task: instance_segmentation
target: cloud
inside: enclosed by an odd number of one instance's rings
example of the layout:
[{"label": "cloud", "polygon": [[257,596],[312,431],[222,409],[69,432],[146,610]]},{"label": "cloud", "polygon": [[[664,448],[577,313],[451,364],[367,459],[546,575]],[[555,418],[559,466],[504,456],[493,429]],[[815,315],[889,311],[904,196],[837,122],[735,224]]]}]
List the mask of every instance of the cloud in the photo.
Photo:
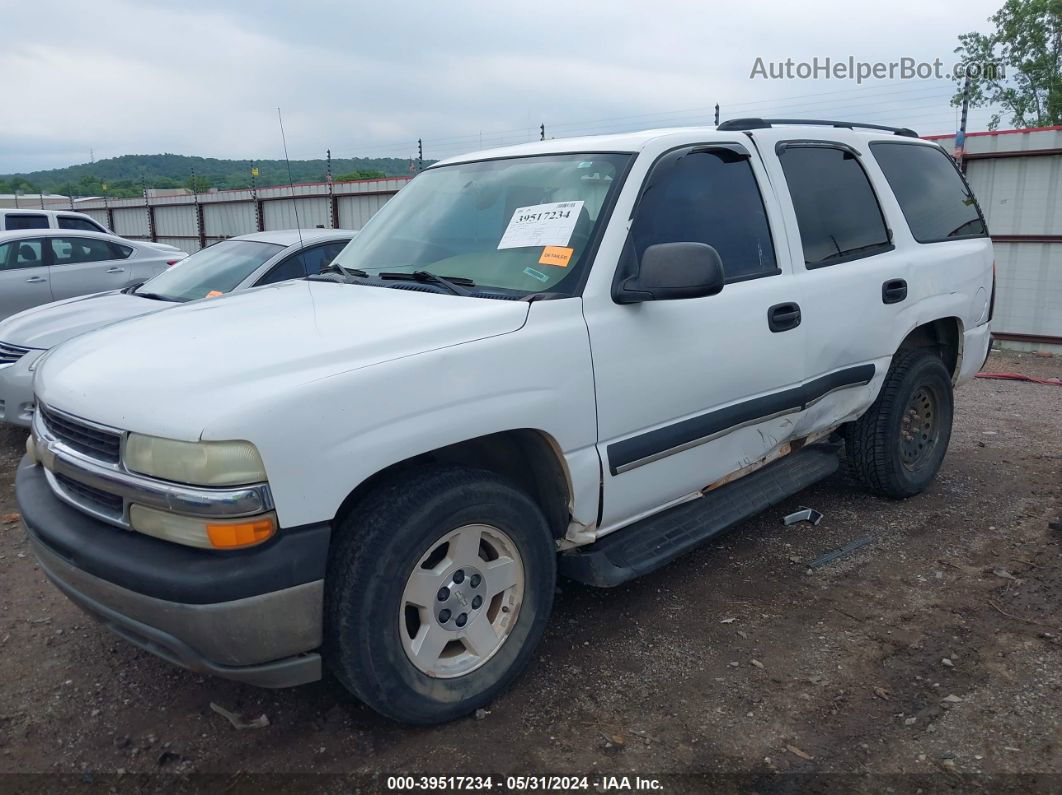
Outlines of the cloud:
[{"label": "cloud", "polygon": [[863,9],[839,0],[810,0],[802,4],[748,2],[737,7],[678,0],[633,4],[586,0],[577,4],[548,0],[527,4],[491,4],[466,0],[363,4],[320,2],[139,2],[96,0],[92,3],[0,2],[5,31],[0,67],[5,79],[5,122],[0,127],[0,174],[86,161],[90,147],[98,157],[167,151],[218,157],[276,157],[282,154],[275,108],[282,107],[292,157],[321,156],[327,147],[336,155],[412,155],[420,137],[430,158],[535,137],[540,122],[554,135],[602,132],[636,127],[711,121],[712,105],[721,102],[724,117],[786,111],[787,115],[862,115],[863,120],[912,125],[921,130],[947,131],[955,124],[948,83],[915,81],[863,86],[834,81],[750,81],[749,73],[756,55],[771,60],[853,56],[866,60],[949,58],[958,36],[991,14],[1000,0],[976,0],[947,7],[906,0]]}]

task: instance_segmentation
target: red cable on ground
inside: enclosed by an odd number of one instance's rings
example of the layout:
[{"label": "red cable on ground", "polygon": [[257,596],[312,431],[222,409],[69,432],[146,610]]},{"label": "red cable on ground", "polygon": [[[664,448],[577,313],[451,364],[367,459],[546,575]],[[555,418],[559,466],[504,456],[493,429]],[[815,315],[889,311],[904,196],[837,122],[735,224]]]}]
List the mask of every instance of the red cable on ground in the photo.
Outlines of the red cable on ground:
[{"label": "red cable on ground", "polygon": [[1016,373],[998,373],[978,372],[975,377],[988,379],[1007,380],[1021,381],[1039,384],[1049,385],[1062,386],[1062,379],[1056,378],[1043,378]]}]

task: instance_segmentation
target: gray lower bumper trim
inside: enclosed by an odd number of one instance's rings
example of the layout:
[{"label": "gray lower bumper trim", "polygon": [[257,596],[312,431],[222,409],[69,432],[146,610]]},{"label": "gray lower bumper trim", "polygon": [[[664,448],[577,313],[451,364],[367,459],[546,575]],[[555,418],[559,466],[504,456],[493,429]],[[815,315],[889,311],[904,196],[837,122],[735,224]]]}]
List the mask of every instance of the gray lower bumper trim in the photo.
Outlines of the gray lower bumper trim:
[{"label": "gray lower bumper trim", "polygon": [[[268,688],[288,687],[319,680],[323,674],[320,654],[310,651],[320,645],[320,599],[324,585],[320,581],[251,599],[213,605],[181,605],[136,594],[78,570],[34,540],[33,547],[43,571],[68,598],[110,630],[137,646],[175,664],[197,672]],[[186,642],[189,633],[202,636],[205,630],[215,634],[207,639],[208,645],[227,644],[243,639],[242,652],[256,654],[267,653],[269,647],[280,650],[291,645],[293,637],[284,635],[284,628],[241,623],[258,612],[260,607],[274,617],[287,616],[306,629],[296,635],[295,642],[307,651],[282,652],[269,661],[230,664],[209,658]],[[145,606],[152,608],[158,621],[148,624],[126,613],[143,614]],[[181,638],[153,624],[172,624],[176,622],[186,630]],[[316,610],[298,611],[299,603],[306,604],[308,596],[310,604],[316,603]],[[202,608],[212,609],[210,614],[202,615]],[[267,604],[246,604],[265,599]],[[85,584],[96,587],[78,588]]]}]

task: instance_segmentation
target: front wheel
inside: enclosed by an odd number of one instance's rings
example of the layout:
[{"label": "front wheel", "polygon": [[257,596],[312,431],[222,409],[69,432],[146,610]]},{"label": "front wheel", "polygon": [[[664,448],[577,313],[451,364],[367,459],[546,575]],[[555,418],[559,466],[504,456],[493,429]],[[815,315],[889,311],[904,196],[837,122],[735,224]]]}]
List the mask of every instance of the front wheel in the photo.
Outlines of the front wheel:
[{"label": "front wheel", "polygon": [[953,394],[950,374],[939,357],[923,348],[897,354],[875,402],[859,420],[849,425],[846,432],[846,454],[850,472],[874,492],[897,499],[913,496],[927,488],[939,469],[949,444],[953,417]]},{"label": "front wheel", "polygon": [[341,521],[328,573],[326,604],[326,660],[341,682],[370,707],[399,721],[415,724],[437,723],[468,714],[497,696],[525,667],[545,627],[552,604],[556,574],[554,542],[539,508],[525,494],[492,473],[456,467],[426,467],[406,472],[376,490]]}]

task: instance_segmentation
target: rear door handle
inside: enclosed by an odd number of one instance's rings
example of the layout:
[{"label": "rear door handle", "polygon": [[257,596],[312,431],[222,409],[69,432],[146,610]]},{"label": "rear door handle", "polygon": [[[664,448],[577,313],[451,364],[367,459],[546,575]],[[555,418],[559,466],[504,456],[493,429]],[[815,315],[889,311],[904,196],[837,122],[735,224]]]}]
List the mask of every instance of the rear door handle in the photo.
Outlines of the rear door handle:
[{"label": "rear door handle", "polygon": [[111,267],[106,270],[106,273],[122,273],[125,269],[121,267]]},{"label": "rear door handle", "polygon": [[906,299],[908,292],[908,287],[905,279],[890,279],[883,283],[882,288],[882,300],[884,304],[891,304],[901,302]]},{"label": "rear door handle", "polygon": [[48,280],[38,276],[33,276],[26,279],[26,282],[35,284],[40,283],[44,283]]},{"label": "rear door handle", "polygon": [[771,306],[767,313],[769,330],[776,333],[785,331],[798,327],[801,322],[801,310],[796,302],[786,302]]}]

